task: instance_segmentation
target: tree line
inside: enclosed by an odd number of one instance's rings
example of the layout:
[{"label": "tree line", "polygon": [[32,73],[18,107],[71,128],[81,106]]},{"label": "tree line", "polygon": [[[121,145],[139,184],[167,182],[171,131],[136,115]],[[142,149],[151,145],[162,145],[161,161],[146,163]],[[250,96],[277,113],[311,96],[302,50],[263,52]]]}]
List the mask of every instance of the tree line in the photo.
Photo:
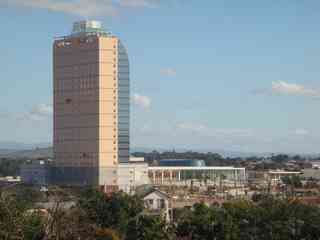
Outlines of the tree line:
[{"label": "tree line", "polygon": [[20,174],[20,166],[27,161],[24,159],[17,159],[1,158],[0,161],[0,177],[5,176],[19,176]]},{"label": "tree line", "polygon": [[157,160],[158,161],[162,159],[199,159],[204,160],[207,166],[220,166],[234,164],[239,164],[239,160],[241,160],[241,158],[225,158],[221,155],[217,153],[210,153],[212,152],[204,153],[189,151],[183,152],[169,151],[161,152],[155,151],[151,151],[153,152],[138,152],[132,153],[133,156],[138,157],[144,157],[146,161],[150,164],[157,164]]},{"label": "tree line", "polygon": [[133,156],[138,157],[144,157],[147,162],[151,165],[157,165],[159,160],[164,159],[199,159],[204,160],[207,166],[224,166],[231,165],[237,167],[245,167],[254,162],[256,163],[254,170],[273,169],[286,168],[285,164],[291,160],[294,160],[299,168],[312,167],[306,160],[319,160],[318,157],[309,158],[302,156],[298,155],[290,156],[286,154],[273,154],[269,156],[265,157],[260,156],[242,157],[225,157],[220,154],[216,153],[208,152],[206,153],[190,151],[182,152],[178,152],[174,151],[157,152],[159,151],[145,152],[136,152],[132,153]]}]

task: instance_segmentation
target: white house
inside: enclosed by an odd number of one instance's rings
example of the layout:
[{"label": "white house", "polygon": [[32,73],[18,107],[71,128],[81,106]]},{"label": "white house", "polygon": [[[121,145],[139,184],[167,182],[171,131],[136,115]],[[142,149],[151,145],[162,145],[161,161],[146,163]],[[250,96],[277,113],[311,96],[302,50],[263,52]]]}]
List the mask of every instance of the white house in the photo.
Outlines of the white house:
[{"label": "white house", "polygon": [[171,216],[171,211],[170,196],[160,190],[154,189],[153,190],[146,194],[143,198],[145,206],[149,211],[150,213],[159,215],[163,216],[169,223]]}]

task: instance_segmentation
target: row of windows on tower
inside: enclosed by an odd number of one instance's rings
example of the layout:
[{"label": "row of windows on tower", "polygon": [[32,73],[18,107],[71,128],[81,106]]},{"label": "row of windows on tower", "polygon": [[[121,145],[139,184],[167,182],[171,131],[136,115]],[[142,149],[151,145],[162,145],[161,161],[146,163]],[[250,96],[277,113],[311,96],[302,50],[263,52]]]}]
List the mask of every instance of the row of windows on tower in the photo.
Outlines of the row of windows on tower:
[{"label": "row of windows on tower", "polygon": [[90,94],[98,96],[99,94],[99,89],[102,90],[100,89],[104,90],[104,93],[102,94],[108,94],[111,92],[115,91],[118,92],[124,99],[124,94],[128,94],[129,96],[130,86],[124,85],[118,85],[114,84],[114,87],[110,88],[90,88],[74,89],[70,88],[66,89],[56,89],[56,91],[54,93],[56,97],[60,98],[66,95],[71,95],[69,94],[76,95],[90,95]]},{"label": "row of windows on tower", "polygon": [[[75,46],[91,44],[97,42],[97,36],[99,36],[99,33],[94,33],[97,35],[95,36],[89,36],[83,37],[73,38],[62,40],[56,42],[55,45],[58,48],[62,48]],[[117,47],[116,45],[113,45],[113,49],[114,51],[118,48]],[[113,36],[110,37],[114,38]]]},{"label": "row of windows on tower", "polygon": [[73,67],[68,67],[63,69],[59,69],[55,71],[55,77],[58,78],[68,79],[84,77],[94,77],[100,75],[105,75],[116,74],[117,72],[122,73],[129,73],[129,67],[124,65],[119,66],[118,68],[115,62],[112,66],[114,69],[113,73],[107,70],[111,68],[110,67],[107,63],[101,66],[102,72],[99,72],[97,66],[95,66],[91,69],[87,67],[83,66],[83,67],[77,70],[74,70]]},{"label": "row of windows on tower", "polygon": [[55,68],[55,73],[54,71],[55,76],[59,77],[63,76],[64,77],[69,77],[67,76],[73,77],[89,75],[97,74],[98,72],[98,67],[97,63],[87,64],[89,63],[82,63],[84,64],[70,65],[66,65],[58,67]]},{"label": "row of windows on tower", "polygon": [[55,71],[61,71],[65,72],[66,70],[73,71],[77,71],[90,72],[91,69],[96,70],[98,69],[98,63],[107,64],[118,64],[118,60],[122,60],[119,64],[128,66],[128,61],[126,61],[126,56],[119,56],[119,58],[118,59],[115,53],[114,53],[113,57],[108,56],[108,58],[98,61],[96,52],[88,52],[87,56],[83,54],[76,58],[73,56],[62,56],[64,57],[64,61],[63,62],[59,64],[59,61],[57,61],[55,67]]},{"label": "row of windows on tower", "polygon": [[[113,69],[114,75],[113,82],[115,88],[117,84],[116,74],[117,70],[116,63],[116,54],[114,51],[114,58]],[[114,121],[113,126],[113,132],[114,136],[117,135],[117,123],[118,122]],[[116,137],[114,137],[113,147],[115,150],[117,146]],[[117,99],[116,90],[113,90],[113,95],[115,102]],[[113,112],[116,113],[116,105],[114,102],[113,107]],[[115,44],[114,46],[114,50],[116,48]],[[116,158],[117,157],[114,157],[114,161]]]},{"label": "row of windows on tower", "polygon": [[110,64],[114,68],[118,69],[119,68],[123,72],[127,72],[129,69],[129,64],[125,62],[121,62],[118,64],[116,59],[112,59],[114,60],[110,62],[106,61],[102,62],[96,62],[92,64],[84,63],[80,65],[81,64],[73,65],[61,66],[55,69],[55,70],[54,74],[59,77],[59,76],[64,75],[64,76],[69,75],[73,76],[72,75],[76,77],[82,75],[90,75],[97,74],[99,69],[98,66],[99,63],[103,65],[101,67],[106,69],[110,68]]},{"label": "row of windows on tower", "polygon": [[66,92],[79,93],[80,93],[84,91],[90,90],[94,91],[98,91],[98,89],[113,90],[119,89],[119,92],[126,92],[130,91],[130,85],[128,84],[117,84],[117,82],[114,82],[110,84],[103,87],[99,87],[91,85],[91,86],[88,84],[80,86],[77,86],[69,84],[64,84],[66,85],[62,88],[60,88],[56,87],[54,92],[57,94],[61,95]]},{"label": "row of windows on tower", "polygon": [[98,96],[99,94],[99,89],[103,89],[104,91],[104,93],[102,94],[108,94],[106,95],[102,95],[105,96],[104,97],[109,95],[110,93],[114,93],[114,91],[116,91],[115,93],[119,93],[120,95],[124,97],[124,93],[125,94],[129,95],[130,89],[130,87],[121,85],[122,86],[117,86],[115,83],[113,88],[84,88],[80,89],[72,88],[56,89],[55,93],[54,91],[56,97],[60,98],[66,95],[93,95]]},{"label": "row of windows on tower", "polygon": [[69,39],[58,41],[55,44],[55,45],[57,48],[72,47],[74,45],[89,44],[97,41],[97,37],[95,36],[89,36],[91,37],[86,37]]},{"label": "row of windows on tower", "polygon": [[[84,77],[80,77],[78,78],[69,79],[57,78],[57,80],[55,82],[55,87],[58,88],[75,87],[79,88],[91,86],[89,87],[98,87],[99,80],[98,77],[88,78]],[[123,84],[129,84],[129,80],[128,80],[121,78],[122,85]],[[113,77],[111,78],[113,81],[117,81],[117,75],[112,75]],[[106,79],[101,80],[103,81],[110,81],[110,78],[109,79],[108,78]]]},{"label": "row of windows on tower", "polygon": [[[91,82],[99,82],[99,78],[97,77],[85,78],[87,77],[79,77],[77,78],[56,78],[55,84],[58,85],[60,85],[64,83],[69,84],[79,85],[80,83]],[[104,78],[100,81],[115,81],[118,79],[119,79],[119,83],[124,84],[129,84],[129,81],[128,74],[124,75],[106,75],[107,78]]]}]

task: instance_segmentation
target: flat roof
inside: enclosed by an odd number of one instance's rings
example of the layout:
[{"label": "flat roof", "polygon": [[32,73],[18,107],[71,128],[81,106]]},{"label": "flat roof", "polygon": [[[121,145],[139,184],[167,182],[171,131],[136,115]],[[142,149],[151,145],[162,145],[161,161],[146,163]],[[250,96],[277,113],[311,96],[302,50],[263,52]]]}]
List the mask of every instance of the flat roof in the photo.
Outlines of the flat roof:
[{"label": "flat roof", "polygon": [[220,166],[150,166],[149,165],[148,170],[245,170],[245,168],[237,168],[230,166],[224,166],[226,167]]},{"label": "flat roof", "polygon": [[102,23],[98,21],[90,20],[83,20],[85,21],[80,21],[74,22],[73,26],[72,31],[69,35],[65,36],[61,36],[55,37],[55,40],[67,40],[73,38],[84,37],[93,36],[97,36],[112,37],[111,33],[107,31],[102,27]]},{"label": "flat roof", "polygon": [[269,171],[270,174],[299,174],[302,172],[296,171]]}]

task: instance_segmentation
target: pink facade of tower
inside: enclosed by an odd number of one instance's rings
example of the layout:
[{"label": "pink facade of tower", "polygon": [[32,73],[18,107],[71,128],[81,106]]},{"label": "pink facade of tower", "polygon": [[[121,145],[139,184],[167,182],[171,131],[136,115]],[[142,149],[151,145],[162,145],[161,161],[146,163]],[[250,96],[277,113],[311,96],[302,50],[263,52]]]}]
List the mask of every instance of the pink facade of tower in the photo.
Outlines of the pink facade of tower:
[{"label": "pink facade of tower", "polygon": [[116,37],[102,30],[99,23],[92,21],[75,22],[73,33],[69,36],[54,40],[53,51],[54,91],[54,153],[55,165],[54,178],[56,183],[75,185],[104,185],[108,176],[108,171],[119,164],[129,161],[129,65],[127,53],[120,40]]}]

